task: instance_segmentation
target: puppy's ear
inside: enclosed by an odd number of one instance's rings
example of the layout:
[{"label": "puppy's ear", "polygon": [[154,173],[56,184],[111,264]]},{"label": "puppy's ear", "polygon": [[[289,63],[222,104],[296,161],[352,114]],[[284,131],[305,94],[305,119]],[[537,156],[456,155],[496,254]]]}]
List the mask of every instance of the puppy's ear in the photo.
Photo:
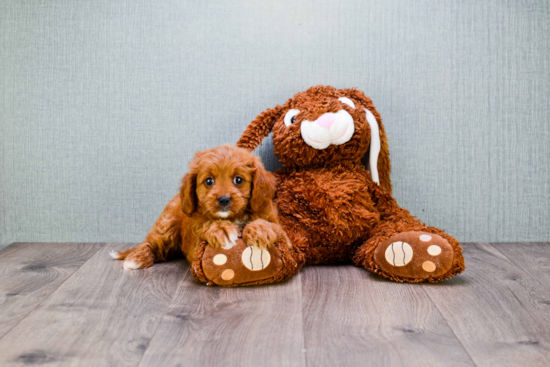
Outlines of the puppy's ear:
[{"label": "puppy's ear", "polygon": [[196,173],[190,172],[183,177],[182,181],[182,185],[180,190],[181,206],[182,210],[187,216],[191,217],[193,213],[197,210],[198,203],[198,199],[196,195],[196,180],[197,176]]},{"label": "puppy's ear", "polygon": [[201,158],[205,155],[206,151],[202,151],[200,152],[196,152],[193,159],[189,165],[189,172],[183,177],[182,181],[182,185],[180,189],[180,193],[181,205],[182,210],[186,215],[190,217],[197,210],[198,206],[198,199],[196,193],[197,186],[196,182],[199,170]]},{"label": "puppy's ear", "polygon": [[265,169],[259,158],[255,157],[253,170],[254,169],[252,185],[252,191],[250,203],[251,210],[256,213],[264,213],[269,214],[272,210],[272,201],[275,194],[276,186],[276,179],[273,174],[265,170]]},{"label": "puppy's ear", "polygon": [[281,106],[277,105],[275,108],[269,109],[261,113],[249,124],[237,143],[237,146],[252,151],[260,145],[265,137],[267,137],[272,130],[275,123],[280,117],[283,111]]}]

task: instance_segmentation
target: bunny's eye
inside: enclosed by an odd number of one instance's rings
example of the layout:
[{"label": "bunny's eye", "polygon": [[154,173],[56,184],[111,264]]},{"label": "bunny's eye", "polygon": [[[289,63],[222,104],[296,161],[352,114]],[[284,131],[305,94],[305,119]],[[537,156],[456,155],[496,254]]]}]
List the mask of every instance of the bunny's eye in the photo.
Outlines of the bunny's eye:
[{"label": "bunny's eye", "polygon": [[337,99],[342,102],[342,103],[347,105],[353,108],[355,108],[355,105],[352,100],[346,97],[341,97]]},{"label": "bunny's eye", "polygon": [[296,109],[290,109],[286,114],[284,120],[285,125],[288,126],[292,125],[295,122],[296,118],[297,115],[300,111]]}]

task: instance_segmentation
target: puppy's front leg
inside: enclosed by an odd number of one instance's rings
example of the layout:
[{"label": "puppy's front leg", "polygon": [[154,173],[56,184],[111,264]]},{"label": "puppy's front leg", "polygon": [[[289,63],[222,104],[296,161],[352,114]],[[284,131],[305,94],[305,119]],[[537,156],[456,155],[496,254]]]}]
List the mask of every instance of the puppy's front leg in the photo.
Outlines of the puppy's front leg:
[{"label": "puppy's front leg", "polygon": [[230,248],[236,245],[238,237],[238,229],[236,225],[229,221],[223,220],[218,221],[214,221],[206,223],[203,228],[200,235],[201,239],[207,241],[209,245],[215,248]]},{"label": "puppy's front leg", "polygon": [[289,243],[288,237],[280,225],[261,219],[256,219],[248,224],[244,229],[243,234],[243,239],[246,244],[259,247],[261,249],[266,249],[272,247],[279,239],[286,239],[286,242]]}]

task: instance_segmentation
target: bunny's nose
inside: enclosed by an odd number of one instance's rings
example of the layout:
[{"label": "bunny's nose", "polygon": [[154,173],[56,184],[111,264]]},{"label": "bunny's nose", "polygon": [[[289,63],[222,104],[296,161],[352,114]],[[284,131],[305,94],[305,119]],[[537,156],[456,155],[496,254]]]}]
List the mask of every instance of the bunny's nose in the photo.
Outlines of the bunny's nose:
[{"label": "bunny's nose", "polygon": [[331,127],[335,120],[335,114],[333,113],[325,113],[316,120],[316,123],[320,126],[324,128],[328,129]]}]

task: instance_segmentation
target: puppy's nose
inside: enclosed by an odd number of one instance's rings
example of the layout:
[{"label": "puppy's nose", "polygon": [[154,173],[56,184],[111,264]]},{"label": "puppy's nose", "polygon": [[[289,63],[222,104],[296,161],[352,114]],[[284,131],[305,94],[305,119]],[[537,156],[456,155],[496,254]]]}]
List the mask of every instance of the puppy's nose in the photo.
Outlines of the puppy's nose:
[{"label": "puppy's nose", "polygon": [[329,129],[334,122],[335,120],[335,114],[333,113],[325,113],[316,120],[316,123],[320,126],[324,128]]},{"label": "puppy's nose", "polygon": [[228,206],[231,202],[231,200],[229,196],[222,196],[218,198],[218,202],[220,206],[224,207]]}]

